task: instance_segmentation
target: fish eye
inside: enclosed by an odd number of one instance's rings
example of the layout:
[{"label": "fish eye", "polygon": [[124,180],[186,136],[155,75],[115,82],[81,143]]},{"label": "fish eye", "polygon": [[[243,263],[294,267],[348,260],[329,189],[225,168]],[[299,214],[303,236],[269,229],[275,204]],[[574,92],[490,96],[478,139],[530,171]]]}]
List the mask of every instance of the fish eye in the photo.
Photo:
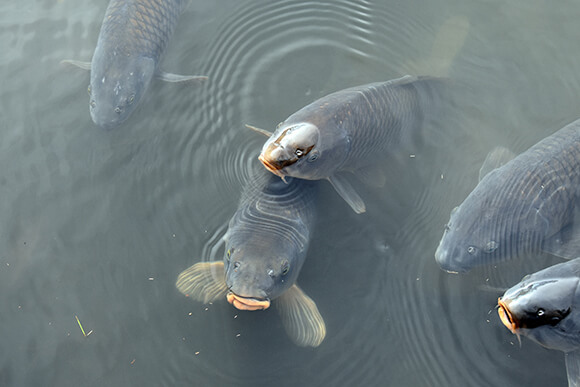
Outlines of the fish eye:
[{"label": "fish eye", "polygon": [[135,98],[135,94],[131,94],[128,99],[128,103],[131,104],[132,104]]},{"label": "fish eye", "polygon": [[467,248],[467,252],[471,255],[475,254],[477,250],[474,246],[470,246]]},{"label": "fish eye", "polygon": [[231,256],[235,249],[233,247],[229,249],[228,249],[226,253],[226,257],[228,262],[230,261]]},{"label": "fish eye", "polygon": [[284,275],[288,274],[289,270],[289,263],[286,259],[282,264],[282,275]]},{"label": "fish eye", "polygon": [[312,162],[318,159],[319,155],[319,152],[318,151],[315,151],[311,152],[311,155],[308,160],[310,162]]},{"label": "fish eye", "polygon": [[87,91],[90,97],[91,93],[91,87],[89,83],[87,90]]}]

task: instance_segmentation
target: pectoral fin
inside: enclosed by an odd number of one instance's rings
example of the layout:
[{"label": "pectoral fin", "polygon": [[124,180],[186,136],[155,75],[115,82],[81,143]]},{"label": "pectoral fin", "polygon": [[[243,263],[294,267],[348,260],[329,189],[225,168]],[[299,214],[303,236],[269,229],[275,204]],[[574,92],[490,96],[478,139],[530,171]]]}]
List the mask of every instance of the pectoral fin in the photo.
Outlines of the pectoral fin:
[{"label": "pectoral fin", "polygon": [[174,83],[199,82],[207,80],[209,78],[206,76],[194,76],[196,75],[188,76],[175,74],[163,72],[160,71],[156,73],[156,77],[161,80],[168,82]]},{"label": "pectoral fin", "polygon": [[354,173],[363,183],[373,187],[384,187],[386,183],[386,177],[382,169],[378,166],[370,166],[357,170]]},{"label": "pectoral fin", "polygon": [[80,68],[84,70],[89,70],[90,72],[91,66],[91,62],[87,62],[74,60],[62,60],[60,63],[60,64],[65,65],[71,65]]},{"label": "pectoral fin", "polygon": [[179,274],[176,284],[177,289],[186,296],[189,296],[193,299],[205,303],[209,303],[225,296],[227,292],[227,287],[225,281],[224,262],[198,262]]},{"label": "pectoral fin", "polygon": [[267,137],[271,137],[273,133],[268,131],[260,128],[247,124],[245,126],[250,129],[257,133],[261,134]]},{"label": "pectoral fin", "polygon": [[479,181],[481,181],[487,174],[493,170],[502,166],[511,160],[516,156],[513,152],[506,148],[501,146],[497,146],[489,152],[479,172]]},{"label": "pectoral fin", "polygon": [[345,176],[336,174],[327,178],[340,196],[345,200],[356,213],[364,213],[366,209],[365,203],[355,190],[351,183],[347,180]]},{"label": "pectoral fin", "polygon": [[576,350],[577,351],[573,351],[565,353],[565,358],[567,374],[569,387],[580,387],[580,351]]},{"label": "pectoral fin", "polygon": [[297,285],[293,285],[292,287],[275,300],[275,304],[281,317],[282,322],[289,337],[299,346],[307,346],[316,347],[320,345],[324,338],[326,333],[326,329],[324,321],[318,310],[316,305],[313,300],[306,295]]},{"label": "pectoral fin", "polygon": [[542,251],[546,252],[555,256],[566,259],[574,259],[580,257],[580,230],[575,221],[574,222],[565,227],[553,236],[545,241],[542,247]]}]

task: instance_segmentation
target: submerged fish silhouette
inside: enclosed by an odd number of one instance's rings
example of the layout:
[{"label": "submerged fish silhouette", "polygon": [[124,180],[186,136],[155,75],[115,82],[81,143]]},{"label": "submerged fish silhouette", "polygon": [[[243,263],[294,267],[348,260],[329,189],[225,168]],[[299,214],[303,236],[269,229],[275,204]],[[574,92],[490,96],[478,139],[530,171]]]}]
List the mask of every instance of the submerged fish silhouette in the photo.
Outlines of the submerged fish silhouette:
[{"label": "submerged fish silhouette", "polygon": [[576,120],[509,161],[510,155],[499,147],[489,155],[480,172],[481,180],[460,206],[453,210],[435,255],[436,260],[444,270],[455,272],[465,272],[476,266],[545,252],[565,258],[575,258],[580,251],[580,232],[576,221],[580,196],[580,120]]},{"label": "submerged fish silhouette", "polygon": [[95,124],[104,128],[114,128],[126,120],[135,109],[148,87],[153,76],[171,82],[197,81],[207,79],[203,76],[184,76],[160,72],[158,66],[176,26],[179,15],[186,0],[111,0],[106,11],[93,57],[91,63],[71,60],[62,61],[91,71],[89,90],[90,99],[90,115]]}]

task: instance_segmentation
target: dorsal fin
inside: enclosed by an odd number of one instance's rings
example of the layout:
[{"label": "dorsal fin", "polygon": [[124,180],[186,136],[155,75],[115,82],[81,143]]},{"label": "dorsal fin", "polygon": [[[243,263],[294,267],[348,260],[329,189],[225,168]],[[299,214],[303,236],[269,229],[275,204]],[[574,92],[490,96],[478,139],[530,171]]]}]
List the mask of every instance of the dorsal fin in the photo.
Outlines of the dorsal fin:
[{"label": "dorsal fin", "polygon": [[515,154],[507,148],[502,146],[497,146],[489,152],[485,160],[480,169],[479,174],[479,181],[481,181],[489,172],[502,166],[507,163],[515,157]]}]

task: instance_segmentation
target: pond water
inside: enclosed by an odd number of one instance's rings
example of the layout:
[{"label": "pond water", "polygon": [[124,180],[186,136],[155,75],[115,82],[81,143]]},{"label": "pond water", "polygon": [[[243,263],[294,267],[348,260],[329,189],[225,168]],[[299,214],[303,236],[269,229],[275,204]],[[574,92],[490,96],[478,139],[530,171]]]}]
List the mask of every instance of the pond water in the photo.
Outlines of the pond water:
[{"label": "pond water", "polygon": [[[29,0],[0,4],[1,139],[0,144],[0,308],[0,386],[129,386],[355,386],[566,386],[563,353],[547,350],[524,338],[521,343],[501,324],[495,309],[498,296],[527,273],[557,262],[553,257],[537,257],[479,269],[460,276],[440,271],[433,256],[450,212],[476,186],[480,164],[496,144],[520,152],[579,117],[580,55],[578,44],[580,5],[577,1],[516,0],[304,1],[191,0],[183,13],[162,64],[164,71],[209,76],[203,85],[187,86],[155,82],[128,122],[109,132],[94,126],[88,112],[88,72],[60,65],[61,59],[91,60],[107,1]],[[316,303],[327,324],[327,337],[318,348],[299,348],[288,339],[276,311],[240,312],[223,300],[206,306],[182,296],[174,286],[178,274],[197,261],[221,259],[224,250],[220,240],[235,209],[245,182],[258,164],[257,157],[265,138],[243,127],[247,123],[271,130],[293,112],[317,98],[346,87],[396,78],[406,74],[446,75],[458,83],[453,108],[427,135],[424,144],[392,165],[382,166],[388,182],[384,187],[360,187],[368,212],[358,215],[323,181],[318,221],[298,283]]]}]

